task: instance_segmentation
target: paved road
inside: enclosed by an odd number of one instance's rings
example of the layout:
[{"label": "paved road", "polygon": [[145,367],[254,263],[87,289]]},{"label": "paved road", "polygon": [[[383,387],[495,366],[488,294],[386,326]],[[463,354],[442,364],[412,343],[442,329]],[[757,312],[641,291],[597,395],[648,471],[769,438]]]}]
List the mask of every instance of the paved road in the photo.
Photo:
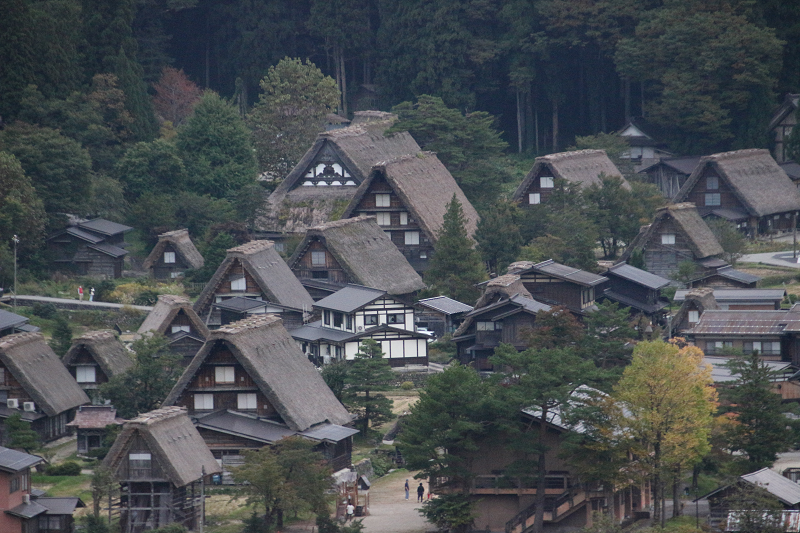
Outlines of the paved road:
[{"label": "paved road", "polygon": [[[17,304],[23,306],[33,303],[53,303],[56,307],[65,308],[91,310],[119,310],[126,306],[140,311],[147,312],[151,311],[153,307],[147,306],[141,306],[133,305],[127,306],[123,304],[104,302],[90,302],[87,300],[82,301],[74,299],[56,298],[41,296],[17,295]],[[14,297],[6,295],[0,299],[1,302],[11,305]]]},{"label": "paved road", "polygon": [[794,257],[793,259],[793,252],[789,251],[790,252],[775,252],[752,254],[747,254],[738,259],[738,262],[743,263],[759,263],[769,265],[779,266],[791,268],[800,269],[800,265]]}]

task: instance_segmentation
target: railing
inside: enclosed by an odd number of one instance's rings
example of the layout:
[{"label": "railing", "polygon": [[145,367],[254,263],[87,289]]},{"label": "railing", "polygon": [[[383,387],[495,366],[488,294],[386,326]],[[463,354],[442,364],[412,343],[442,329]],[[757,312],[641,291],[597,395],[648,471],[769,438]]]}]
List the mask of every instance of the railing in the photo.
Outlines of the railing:
[{"label": "railing", "polygon": [[[480,475],[475,477],[471,487],[470,492],[474,494],[535,494],[537,490],[537,482],[536,478],[530,477],[513,477],[501,474],[495,475]],[[560,475],[556,476],[550,475],[545,477],[545,493],[553,495],[560,495],[571,486],[571,480],[568,476]]]},{"label": "railing", "polygon": [[[563,494],[555,498],[550,498],[545,501],[543,516],[543,522],[556,522],[569,514],[588,499],[587,492],[580,487],[568,488]],[[531,527],[532,527],[535,521],[536,509],[536,503],[534,502],[507,522],[505,528],[506,533],[523,533]]]}]

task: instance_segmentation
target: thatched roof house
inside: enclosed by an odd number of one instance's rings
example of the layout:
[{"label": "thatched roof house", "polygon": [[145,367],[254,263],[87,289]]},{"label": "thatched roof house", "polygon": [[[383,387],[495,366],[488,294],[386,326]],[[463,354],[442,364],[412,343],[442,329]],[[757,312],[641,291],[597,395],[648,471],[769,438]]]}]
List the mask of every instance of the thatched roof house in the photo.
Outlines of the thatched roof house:
[{"label": "thatched roof house", "polygon": [[714,296],[714,289],[710,288],[699,288],[692,289],[685,293],[681,306],[672,319],[671,324],[673,334],[681,334],[686,331],[695,326],[704,312],[708,310],[719,310],[720,308]]},{"label": "thatched roof house", "polygon": [[642,227],[639,233],[620,258],[620,262],[630,262],[630,257],[635,253],[642,253],[646,270],[651,273],[669,279],[678,269],[680,263],[690,261],[698,263],[702,260],[720,255],[724,252],[710,229],[700,216],[696,207],[690,203],[680,203],[663,207],[657,211],[651,224]]},{"label": "thatched roof house", "polygon": [[153,276],[157,279],[169,279],[189,269],[200,269],[204,264],[204,259],[191,240],[187,229],[181,229],[168,232],[159,235],[158,242],[143,263],[143,268],[152,271]]},{"label": "thatched roof house", "polygon": [[313,301],[307,292],[275,249],[273,241],[265,240],[250,242],[227,250],[227,255],[194,304],[194,310],[203,319],[211,311],[212,303],[219,298],[223,299],[235,296],[245,296],[260,297],[265,300],[298,310],[312,309]]},{"label": "thatched roof house", "polygon": [[296,233],[305,231],[308,227],[317,225],[336,219],[376,163],[403,155],[416,153],[421,149],[407,131],[385,136],[384,132],[395,122],[396,116],[388,113],[378,112],[356,112],[351,126],[320,133],[316,141],[290,173],[270,196],[266,203],[263,215],[256,222],[256,227],[259,231],[282,233]]},{"label": "thatched roof house", "polygon": [[774,230],[790,230],[794,214],[800,210],[800,192],[785,172],[765,149],[749,149],[704,156],[676,196],[675,202],[694,202],[703,217],[711,215],[734,222],[747,229],[753,235]]},{"label": "thatched roof house", "polygon": [[184,363],[188,365],[191,359],[197,352],[208,337],[209,331],[207,326],[194,310],[189,299],[183,296],[171,295],[159,295],[157,303],[147,316],[137,332],[141,335],[154,333],[166,336],[172,351],[184,357]]},{"label": "thatched roof house", "polygon": [[366,215],[375,217],[384,230],[391,233],[393,241],[417,272],[426,270],[441,228],[447,207],[454,195],[462,206],[466,221],[466,231],[469,236],[474,235],[479,218],[478,214],[448,170],[432,152],[420,152],[414,155],[408,155],[376,164],[365,181],[361,185],[344,212],[343,219]]},{"label": "thatched roof house", "polygon": [[[73,339],[72,345],[61,361],[76,379],[80,377],[85,378],[94,377],[94,380],[78,379],[79,384],[84,388],[96,388],[98,384],[106,382],[111,378],[128,370],[134,365],[130,352],[126,349],[116,336],[114,332],[109,330],[87,332]],[[85,371],[91,368],[95,369],[90,372]]]},{"label": "thatched roof house", "polygon": [[0,338],[0,379],[7,392],[7,398],[16,400],[17,408],[12,407],[9,402],[0,406],[0,418],[6,418],[18,412],[45,441],[61,437],[69,432],[64,426],[72,419],[75,408],[91,401],[39,333],[20,333]]},{"label": "thatched roof house", "polygon": [[323,280],[343,285],[352,283],[386,291],[393,295],[400,295],[414,292],[426,287],[421,278],[395,246],[388,234],[383,231],[373,218],[364,216],[332,222],[309,228],[304,239],[288,262],[290,268],[300,280],[306,279]]},{"label": "thatched roof house", "polygon": [[350,423],[351,417],[329,389],[318,372],[298,347],[277,316],[269,314],[249,318],[212,331],[208,340],[181,377],[165,400],[164,405],[177,405],[190,403],[190,391],[201,367],[218,352],[223,351],[230,354],[256,386],[279,420],[295,431],[304,431],[315,425],[327,423],[341,425]]},{"label": "thatched roof house", "polygon": [[533,205],[545,202],[547,197],[555,187],[557,179],[563,180],[571,184],[578,185],[585,189],[592,185],[602,185],[600,178],[601,173],[609,177],[617,177],[621,179],[624,187],[629,188],[628,184],[619,170],[609,158],[604,150],[581,150],[553,154],[537,157],[532,168],[517,188],[513,196],[513,200],[518,202],[523,206]]}]

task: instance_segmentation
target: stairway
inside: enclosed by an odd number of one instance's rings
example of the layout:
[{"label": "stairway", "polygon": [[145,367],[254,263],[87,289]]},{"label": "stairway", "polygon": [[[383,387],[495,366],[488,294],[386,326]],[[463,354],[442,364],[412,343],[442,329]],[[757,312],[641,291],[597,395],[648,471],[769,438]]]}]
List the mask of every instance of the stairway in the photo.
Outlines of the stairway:
[{"label": "stairway", "polygon": [[[581,488],[568,488],[565,492],[554,499],[549,499],[545,501],[544,522],[556,523],[580,509],[589,501],[586,491]],[[505,529],[506,533],[527,533],[533,526],[535,520],[536,508],[535,501],[506,523]]]}]

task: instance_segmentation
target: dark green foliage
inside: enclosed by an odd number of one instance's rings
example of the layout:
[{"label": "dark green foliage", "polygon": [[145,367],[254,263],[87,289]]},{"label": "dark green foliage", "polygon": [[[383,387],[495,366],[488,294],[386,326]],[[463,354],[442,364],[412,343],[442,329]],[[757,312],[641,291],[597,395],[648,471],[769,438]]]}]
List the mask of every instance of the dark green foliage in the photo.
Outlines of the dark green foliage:
[{"label": "dark green foliage", "polygon": [[155,141],[138,143],[130,147],[116,165],[115,174],[124,185],[129,199],[134,200],[147,193],[156,194],[168,194],[184,190],[187,180],[186,170],[183,161],[178,154],[177,148],[173,142],[163,139],[156,139]]},{"label": "dark green foliage", "polygon": [[102,385],[99,390],[102,397],[109,400],[116,407],[120,417],[130,419],[139,414],[158,408],[177,380],[183,370],[180,364],[180,356],[174,355],[169,351],[167,340],[162,336],[155,335],[134,342],[132,348],[135,354],[135,365],[124,374],[118,374]]},{"label": "dark green foliage", "polygon": [[339,401],[343,401],[344,397],[344,392],[348,371],[348,364],[342,361],[324,365],[320,373],[323,379]]},{"label": "dark green foliage", "polygon": [[31,427],[30,423],[23,421],[20,413],[15,413],[4,420],[6,439],[5,445],[10,448],[21,449],[28,453],[39,447],[40,443],[39,436]]},{"label": "dark green foliage", "polygon": [[95,301],[109,301],[110,293],[114,291],[116,287],[113,281],[109,280],[101,280],[95,287],[96,290],[95,295]]},{"label": "dark green foliage", "polygon": [[732,359],[727,366],[737,378],[732,387],[722,389],[721,393],[727,407],[727,411],[734,414],[738,423],[729,426],[726,437],[728,448],[732,451],[741,451],[746,455],[753,471],[772,464],[779,453],[788,450],[792,443],[793,434],[792,425],[785,414],[790,408],[782,403],[780,394],[773,391],[773,381],[778,373],[773,371],[754,353]]},{"label": "dark green foliage", "polygon": [[474,502],[468,494],[454,493],[440,495],[436,498],[425,502],[419,511],[429,522],[437,526],[440,531],[448,531],[454,533],[465,533],[469,530],[475,519],[474,508]]},{"label": "dark green foliage", "polygon": [[57,213],[82,213],[90,194],[91,159],[87,151],[75,141],[50,128],[34,126],[22,123],[15,123],[0,131],[0,149],[14,155],[31,181],[50,219]]},{"label": "dark green foliage", "polygon": [[505,200],[501,200],[483,213],[477,227],[475,238],[478,244],[477,249],[488,267],[490,272],[502,275],[508,265],[517,259],[522,245],[522,238],[518,222],[522,216],[518,206],[514,203]]},{"label": "dark green foliage", "polygon": [[381,394],[375,392],[388,390],[388,383],[394,378],[394,374],[382,351],[379,343],[372,339],[365,339],[361,344],[354,360],[350,362],[344,381],[347,386],[344,392],[344,403],[350,412],[356,414],[357,418],[355,424],[361,431],[361,435],[368,436],[371,432],[371,426],[376,426],[393,418],[392,409],[392,401]]},{"label": "dark green foliage", "polygon": [[[12,154],[0,151],[0,235],[2,239],[0,243],[0,250],[4,250],[9,258],[13,253],[13,245],[10,241],[14,234],[18,235],[20,241],[18,245],[18,256],[24,260],[26,256],[33,253],[43,242],[45,226],[45,214],[42,202],[37,195],[30,178],[25,174],[20,163]],[[3,283],[8,283],[13,275],[13,265],[11,271],[12,276],[8,276],[8,269],[4,268],[1,276],[10,278]]]},{"label": "dark green foliage", "polygon": [[50,346],[59,357],[63,357],[71,346],[72,338],[72,329],[64,315],[61,312],[55,315],[55,325],[53,331],[52,338],[49,343]]},{"label": "dark green foliage", "polygon": [[593,359],[599,368],[606,369],[612,367],[623,367],[630,362],[632,348],[631,343],[636,337],[637,333],[630,326],[630,309],[609,300],[605,300],[597,304],[599,310],[586,316],[584,322],[586,330],[585,340],[580,346],[586,358]]},{"label": "dark green foliage", "polygon": [[0,11],[3,15],[0,19],[0,35],[4,36],[0,44],[0,105],[0,116],[7,120],[16,115],[18,103],[26,86],[35,82],[34,66],[36,62],[35,49],[36,40],[35,27],[27,0],[3,0],[0,4]]},{"label": "dark green foliage", "polygon": [[721,504],[724,508],[737,511],[736,515],[737,521],[737,531],[744,533],[782,533],[785,529],[782,518],[784,507],[782,503],[765,489],[748,483],[742,482],[734,485],[734,492],[722,500]]},{"label": "dark green foliage", "polygon": [[70,460],[59,465],[49,465],[46,469],[46,475],[51,476],[76,476],[81,474],[81,466],[77,463]]},{"label": "dark green foliage", "polygon": [[35,303],[32,308],[32,313],[37,316],[48,320],[56,318],[58,314],[58,310],[53,303],[48,303]]},{"label": "dark green foliage", "polygon": [[191,272],[189,276],[194,282],[206,282],[212,277],[216,270],[225,258],[227,249],[233,248],[239,244],[228,232],[221,232],[208,243],[202,243],[199,250],[204,258],[204,266],[200,269]]},{"label": "dark green foliage", "polygon": [[747,245],[747,240],[744,234],[736,228],[734,224],[724,219],[718,218],[712,218],[706,222],[712,232],[723,249],[723,258],[732,265],[735,265],[737,260],[745,253]]},{"label": "dark green foliage", "polygon": [[198,194],[208,194],[218,198],[230,196],[244,186],[253,183],[256,177],[256,164],[249,132],[235,107],[212,91],[206,91],[194,109],[194,113],[178,131],[176,143],[187,170],[189,189]]},{"label": "dark green foliage", "polygon": [[103,517],[87,514],[80,518],[79,522],[84,529],[85,533],[110,533],[110,529],[106,521]]},{"label": "dark green foliage", "polygon": [[425,280],[429,287],[428,291],[434,295],[444,295],[462,302],[471,303],[477,300],[479,293],[474,285],[486,279],[486,273],[477,251],[473,249],[473,242],[466,233],[466,220],[460,203],[454,195],[448,205],[435,247],[434,255],[430,261],[430,267],[425,273]]},{"label": "dark green foliage", "polygon": [[478,451],[481,440],[489,435],[494,414],[492,410],[492,392],[487,381],[482,380],[473,368],[453,364],[441,373],[430,376],[424,389],[420,391],[419,401],[411,407],[411,414],[404,418],[403,429],[398,438],[400,447],[409,469],[420,470],[420,477],[431,479],[446,478],[453,489],[460,490],[468,487],[472,476],[471,465],[464,455]]},{"label": "dark green foliage", "polygon": [[[242,529],[242,533],[270,533],[271,530],[268,526],[265,520],[254,511],[247,519],[243,520],[244,528]],[[322,515],[317,516],[317,522],[319,525],[319,520]],[[324,532],[320,527],[320,533]]]},{"label": "dark green foliage", "polygon": [[495,128],[495,119],[487,113],[477,111],[464,115],[458,109],[448,108],[440,97],[424,95],[419,97],[416,103],[405,102],[396,106],[392,109],[400,118],[388,132],[408,131],[422,148],[434,152],[451,173],[470,201],[477,208],[490,206],[495,200],[502,184],[510,180],[510,176],[502,165],[501,158],[507,145]]},{"label": "dark green foliage", "polygon": [[321,533],[361,533],[365,527],[363,524],[363,519],[354,520],[348,524],[339,524],[328,515],[325,513],[317,514],[316,521],[317,530]]}]

